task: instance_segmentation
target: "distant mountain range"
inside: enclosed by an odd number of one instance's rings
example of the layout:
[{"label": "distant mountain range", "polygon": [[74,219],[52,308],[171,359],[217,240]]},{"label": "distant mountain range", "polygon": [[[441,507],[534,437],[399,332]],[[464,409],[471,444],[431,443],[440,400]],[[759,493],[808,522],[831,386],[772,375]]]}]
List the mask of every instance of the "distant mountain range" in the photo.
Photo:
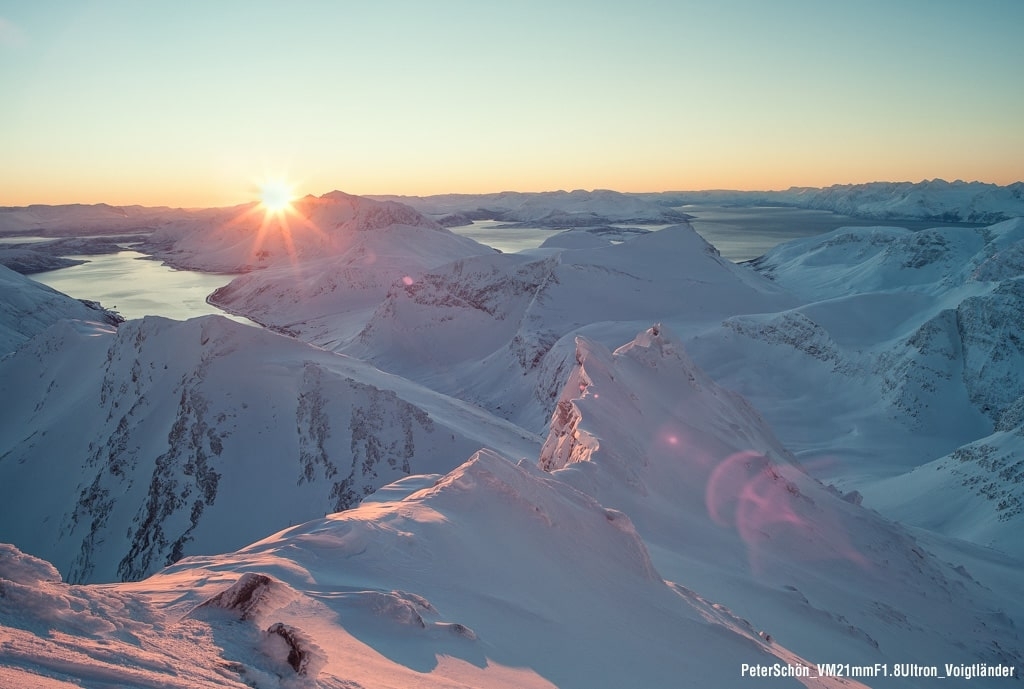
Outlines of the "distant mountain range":
[{"label": "distant mountain range", "polygon": [[936,179],[919,182],[877,182],[864,184],[836,185],[823,188],[795,187],[782,191],[751,192],[727,191],[672,192],[657,194],[639,194],[640,198],[673,205],[698,204],[704,203],[745,206],[778,205],[829,211],[844,215],[882,220],[914,219],[934,221],[938,223],[993,223],[1024,215],[1024,181],[1004,186],[979,182],[948,181]]}]

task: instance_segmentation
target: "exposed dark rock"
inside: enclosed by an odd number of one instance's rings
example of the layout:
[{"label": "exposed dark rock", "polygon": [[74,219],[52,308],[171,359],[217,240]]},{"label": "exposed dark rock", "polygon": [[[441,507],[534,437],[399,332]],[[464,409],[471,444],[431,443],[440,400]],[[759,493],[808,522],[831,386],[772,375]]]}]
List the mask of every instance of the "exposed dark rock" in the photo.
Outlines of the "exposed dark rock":
[{"label": "exposed dark rock", "polygon": [[267,629],[267,633],[281,637],[289,647],[287,662],[297,675],[306,676],[308,672],[308,667],[311,656],[310,651],[306,647],[305,638],[298,629],[279,622],[272,625]]},{"label": "exposed dark rock", "polygon": [[197,609],[216,608],[234,612],[240,620],[249,620],[258,612],[260,605],[274,584],[274,580],[263,574],[248,572],[242,575],[233,585],[198,606]]}]

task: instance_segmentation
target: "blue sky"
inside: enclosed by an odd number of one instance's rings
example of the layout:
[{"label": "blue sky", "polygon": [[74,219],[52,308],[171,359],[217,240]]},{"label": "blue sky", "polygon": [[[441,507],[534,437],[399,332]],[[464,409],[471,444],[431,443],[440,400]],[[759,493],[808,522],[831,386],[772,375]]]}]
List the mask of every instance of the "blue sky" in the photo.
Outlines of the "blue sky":
[{"label": "blue sky", "polygon": [[1024,178],[1024,41],[1024,4],[1015,0],[852,2],[722,0],[718,2],[371,2],[132,2],[111,0],[25,3],[0,1],[0,153],[0,204],[83,202],[208,205],[248,201],[266,178],[285,178],[300,193],[428,193],[604,187],[630,191],[717,188],[760,189],[884,180],[977,179],[1004,184]]}]

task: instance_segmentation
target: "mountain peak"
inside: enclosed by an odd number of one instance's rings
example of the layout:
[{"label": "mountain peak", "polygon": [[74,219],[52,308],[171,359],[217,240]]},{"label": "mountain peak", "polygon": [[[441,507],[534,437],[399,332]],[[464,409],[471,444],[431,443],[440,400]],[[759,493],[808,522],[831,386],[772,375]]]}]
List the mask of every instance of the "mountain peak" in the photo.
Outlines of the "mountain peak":
[{"label": "mountain peak", "polygon": [[697,389],[701,389],[697,379],[701,372],[686,353],[681,340],[672,330],[658,323],[637,335],[633,341],[615,350],[615,355],[629,357],[652,368],[658,367],[664,361],[671,362],[672,370],[683,375],[690,385]]},{"label": "mountain peak", "polygon": [[437,223],[407,205],[391,200],[384,201],[333,191],[319,197],[307,196],[293,202],[291,211],[276,215],[264,213],[259,203],[237,208],[212,210],[163,226],[152,236],[150,248],[154,255],[175,266],[209,271],[240,272],[316,259],[342,256],[358,243],[360,235],[397,226],[413,227],[422,231],[445,232]]},{"label": "mountain peak", "polygon": [[706,470],[710,464],[736,452],[752,451],[789,464],[794,460],[745,398],[717,386],[687,355],[678,337],[662,324],[655,324],[613,352],[588,338],[576,337],[576,360],[552,414],[548,437],[543,445],[538,464],[544,471],[554,471],[581,462],[598,461],[643,492],[647,483],[673,471],[666,462],[683,449]]}]

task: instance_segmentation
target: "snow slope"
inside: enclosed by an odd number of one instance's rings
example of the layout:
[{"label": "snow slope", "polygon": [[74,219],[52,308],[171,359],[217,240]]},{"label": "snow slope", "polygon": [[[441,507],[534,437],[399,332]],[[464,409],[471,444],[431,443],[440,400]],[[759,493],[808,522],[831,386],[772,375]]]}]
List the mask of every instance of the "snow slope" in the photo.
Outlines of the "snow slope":
[{"label": "snow slope", "polygon": [[122,321],[118,315],[104,309],[94,302],[86,302],[74,299],[49,287],[21,275],[0,264],[0,356],[10,352],[29,339],[61,319],[79,319],[114,325]]},{"label": "snow slope", "polygon": [[322,346],[331,347],[360,330],[394,283],[411,282],[430,269],[457,259],[484,254],[495,254],[493,250],[472,240],[442,230],[402,224],[394,224],[370,230],[353,233],[347,246],[336,254],[330,252],[324,257],[280,264],[239,277],[209,296],[210,302],[228,311],[246,316],[255,321]]},{"label": "snow slope", "polygon": [[369,360],[380,367],[478,403],[495,412],[535,429],[545,422],[564,377],[565,357],[572,354],[572,333],[584,327],[609,325],[600,338],[616,340],[639,328],[635,323],[674,317],[694,323],[716,322],[730,313],[772,311],[797,303],[793,297],[759,276],[722,258],[686,224],[638,236],[622,244],[576,249],[546,249],[511,255],[470,257],[438,268],[409,284],[396,283],[359,336],[338,349]]},{"label": "snow slope", "polygon": [[[855,680],[817,677],[816,662],[874,663],[1015,663],[1023,649],[1013,619],[998,607],[1004,600],[959,568],[929,553],[907,533],[803,475],[748,403],[714,384],[687,356],[678,338],[656,326],[613,353],[582,339],[540,460],[551,472],[485,450],[443,475],[413,476],[397,481],[355,508],[287,529],[229,554],[188,557],[142,582],[109,586],[67,586],[47,564],[5,546],[0,563],[0,635],[0,681],[63,687],[82,681],[88,686],[302,687],[745,687],[861,687]],[[740,675],[743,664],[809,667],[808,678],[751,678]],[[935,679],[891,676],[870,679],[872,687],[928,687]]]},{"label": "snow slope", "polygon": [[873,505],[894,518],[943,534],[992,547],[1024,559],[1024,549],[1020,537],[1020,520],[1024,506],[1024,423],[1019,422],[1021,403],[1010,412],[1017,415],[1017,426],[999,425],[994,432],[957,448],[947,455],[897,476],[879,481],[869,493]]},{"label": "snow slope", "polygon": [[[1024,394],[1024,383],[1018,373],[1024,366],[1024,343],[1019,334],[1024,326],[1020,315],[1024,309],[1024,219],[1016,219],[983,228],[944,228],[915,232],[885,228],[841,229],[829,234],[784,245],[752,263],[759,271],[806,299],[828,301],[812,308],[816,318],[830,323],[839,336],[848,339],[849,334],[841,332],[843,311],[852,304],[872,299],[876,317],[885,323],[875,328],[876,337],[860,335],[862,345],[883,340],[901,345],[877,355],[879,369],[898,368],[901,378],[914,376],[908,368],[925,366],[923,361],[932,354],[953,363],[928,365],[930,372],[941,378],[958,377],[973,405],[995,423],[1006,408]],[[888,323],[886,311],[898,313],[897,323]],[[906,351],[911,350],[913,361],[906,362]],[[943,372],[935,370],[940,365],[950,370]]]},{"label": "snow slope", "polygon": [[373,490],[409,473],[446,471],[483,445],[515,457],[535,454],[538,439],[478,409],[351,360],[269,332],[212,316],[180,322],[154,317],[126,323],[119,328],[66,320],[43,332],[0,364],[0,538],[53,561],[73,582],[140,578],[185,554],[227,551],[283,526],[352,506]]},{"label": "snow slope", "polygon": [[[0,647],[0,679],[46,676],[95,685],[289,688],[326,687],[504,687],[741,686],[740,664],[806,663],[777,642],[765,642],[750,625],[726,609],[660,578],[627,515],[603,508],[592,498],[524,464],[518,465],[483,450],[448,474],[398,499],[372,503],[283,531],[236,552],[218,556],[189,558],[140,583],[110,587],[69,587],[58,582],[52,567],[8,548],[0,575],[9,594],[0,600],[0,629],[9,640]],[[832,680],[762,679],[768,687],[860,687]]]},{"label": "snow slope", "polygon": [[[806,475],[746,400],[718,386],[688,358],[678,337],[657,325],[613,352],[579,337],[574,368],[559,401],[539,462],[540,467],[630,517],[651,551],[654,564],[664,576],[741,614],[779,643],[802,656],[822,659],[841,651],[851,664],[914,662],[933,665],[958,656],[975,661],[1012,662],[1022,643],[1010,618],[994,624],[1005,609],[1017,610],[1011,598],[995,596],[958,568],[928,553],[908,532],[860,506],[856,495],[843,496]],[[986,633],[964,635],[963,627]]]},{"label": "snow slope", "polygon": [[[898,228],[849,228],[781,245],[753,263],[758,270],[807,302],[796,309],[770,316],[736,316],[689,342],[689,347],[715,378],[749,395],[792,449],[814,466],[815,473],[862,492],[867,503],[899,518],[1020,554],[1016,506],[1022,497],[1013,457],[1016,422],[1011,418],[1024,397],[1024,320],[1024,220],[1017,219],[982,228],[945,228],[912,232]],[[985,460],[986,454],[1004,457],[993,465]]]}]

